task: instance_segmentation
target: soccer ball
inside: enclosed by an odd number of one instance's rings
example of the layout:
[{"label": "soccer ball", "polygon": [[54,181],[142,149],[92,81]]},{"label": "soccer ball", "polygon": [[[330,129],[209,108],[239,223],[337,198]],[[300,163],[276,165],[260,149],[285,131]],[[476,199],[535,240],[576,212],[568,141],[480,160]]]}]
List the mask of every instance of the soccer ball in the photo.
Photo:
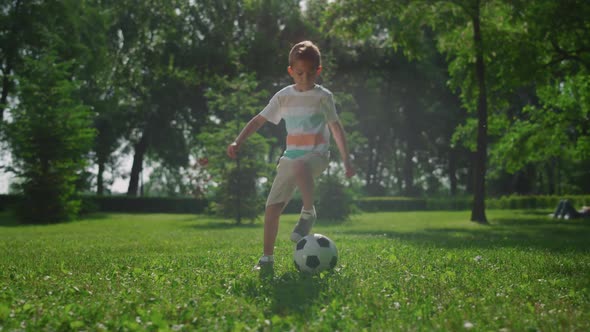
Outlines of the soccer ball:
[{"label": "soccer ball", "polygon": [[310,234],[298,241],[295,248],[294,257],[295,265],[299,271],[314,274],[329,269],[333,269],[336,265],[338,256],[337,249],[333,241],[327,237],[321,234]]}]

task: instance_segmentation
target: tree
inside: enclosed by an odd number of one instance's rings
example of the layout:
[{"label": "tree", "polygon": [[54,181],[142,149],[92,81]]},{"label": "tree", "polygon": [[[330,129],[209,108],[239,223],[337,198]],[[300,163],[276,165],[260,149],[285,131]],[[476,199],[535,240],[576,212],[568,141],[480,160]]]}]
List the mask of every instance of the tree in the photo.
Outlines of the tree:
[{"label": "tree", "polygon": [[267,94],[264,90],[259,91],[257,82],[254,75],[243,73],[234,78],[222,77],[217,82],[207,93],[210,107],[216,114],[233,117],[233,119],[219,124],[211,123],[209,131],[199,134],[199,140],[202,144],[200,150],[209,160],[212,171],[212,181],[219,184],[216,193],[217,211],[222,217],[234,217],[237,224],[241,224],[242,218],[255,219],[263,209],[263,199],[257,184],[262,177],[270,181],[270,168],[264,157],[268,154],[269,145],[261,135],[257,133],[251,136],[241,149],[235,163],[227,157],[225,147],[235,139],[247,121],[259,112],[261,105]]},{"label": "tree", "polygon": [[0,97],[0,123],[4,122],[4,111],[8,106],[8,97],[14,93],[14,75],[15,69],[19,66],[22,61],[19,51],[23,46],[26,36],[30,30],[31,11],[30,7],[35,6],[26,1],[19,0],[12,1],[8,4],[2,4],[0,15],[0,66],[2,83]]},{"label": "tree", "polygon": [[492,160],[498,168],[515,175],[528,174],[528,187],[551,193],[578,192],[585,192],[588,188],[583,186],[590,181],[590,174],[587,170],[590,157],[590,111],[590,103],[587,97],[590,93],[590,42],[589,23],[587,18],[590,13],[590,4],[585,1],[536,1],[532,3],[523,3],[513,8],[526,24],[519,37],[514,43],[527,50],[525,64],[526,72],[521,74],[522,85],[529,86],[526,97],[526,103],[513,112],[505,133],[491,152]]},{"label": "tree", "polygon": [[[503,1],[462,0],[400,1],[389,2],[377,1],[363,8],[358,0],[340,1],[342,7],[358,14],[355,19],[343,22],[350,32],[350,27],[356,27],[358,31],[365,32],[384,28],[394,47],[401,47],[408,57],[421,59],[424,53],[424,47],[430,33],[435,33],[438,51],[446,55],[450,77],[450,87],[458,92],[465,109],[476,114],[476,120],[470,128],[475,129],[472,146],[474,151],[473,168],[473,200],[471,220],[483,223],[487,222],[485,212],[485,183],[488,140],[488,110],[490,101],[495,111],[502,113],[506,103],[506,98],[520,81],[510,74],[515,59],[519,59],[512,43],[506,43],[512,35],[520,33],[512,24],[516,16],[511,3]],[[502,60],[491,62],[493,68],[489,69],[488,57]]]},{"label": "tree", "polygon": [[80,208],[80,201],[77,197],[76,182],[85,165],[85,157],[91,147],[94,132],[91,128],[91,114],[89,108],[82,104],[78,91],[80,85],[71,79],[73,63],[61,61],[53,54],[41,54],[34,59],[27,60],[22,74],[18,76],[18,97],[20,102],[17,107],[11,110],[12,122],[7,125],[7,135],[14,160],[13,170],[19,179],[18,187],[24,195],[24,201],[19,211],[19,215],[26,223],[50,223],[74,219],[77,215]]},{"label": "tree", "polygon": [[336,58],[337,72],[335,82],[344,82],[343,91],[351,91],[357,104],[358,117],[363,119],[359,127],[368,143],[354,153],[361,165],[360,174],[364,173],[367,193],[375,195],[391,194],[420,195],[424,193],[435,194],[442,193],[442,178],[433,174],[446,174],[450,180],[452,194],[456,194],[459,153],[453,148],[449,148],[452,131],[464,116],[459,107],[459,100],[446,85],[448,81],[448,65],[436,47],[436,35],[424,28],[415,28],[421,37],[419,42],[412,41],[404,35],[404,41],[412,46],[398,47],[403,43],[397,39],[399,31],[404,31],[404,26],[394,14],[392,2],[380,2],[340,1],[328,9],[322,19],[324,29],[335,39],[333,48],[341,50]]},{"label": "tree", "polygon": [[[79,190],[89,146],[88,141],[92,141],[95,133],[90,126],[93,114],[89,101],[91,83],[97,78],[95,69],[103,66],[103,34],[98,33],[101,16],[90,1],[65,0],[57,2],[14,2],[14,22],[19,28],[16,34],[3,34],[18,50],[13,50],[16,55],[12,72],[5,72],[11,79],[15,90],[14,107],[9,108],[10,118],[7,128],[7,135],[14,161],[13,169],[19,181],[17,185],[25,195],[25,203],[20,213],[29,222],[52,222],[75,218],[79,207],[79,202],[76,198]],[[6,56],[4,61],[8,64],[10,57]]]}]

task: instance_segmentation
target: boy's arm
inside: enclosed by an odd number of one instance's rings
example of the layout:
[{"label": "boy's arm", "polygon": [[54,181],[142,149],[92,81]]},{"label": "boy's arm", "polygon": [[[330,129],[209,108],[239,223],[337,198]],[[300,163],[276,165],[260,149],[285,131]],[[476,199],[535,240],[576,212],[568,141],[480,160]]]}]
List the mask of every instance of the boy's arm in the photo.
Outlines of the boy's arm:
[{"label": "boy's arm", "polygon": [[346,176],[350,178],[356,173],[354,169],[350,160],[349,152],[346,139],[345,133],[340,121],[336,121],[328,123],[328,125],[333,135],[335,141],[339,150],[341,157],[345,167]]},{"label": "boy's arm", "polygon": [[250,135],[254,133],[267,121],[262,115],[257,115],[251,119],[242,130],[238,136],[227,148],[227,153],[230,158],[235,159],[241,145]]}]

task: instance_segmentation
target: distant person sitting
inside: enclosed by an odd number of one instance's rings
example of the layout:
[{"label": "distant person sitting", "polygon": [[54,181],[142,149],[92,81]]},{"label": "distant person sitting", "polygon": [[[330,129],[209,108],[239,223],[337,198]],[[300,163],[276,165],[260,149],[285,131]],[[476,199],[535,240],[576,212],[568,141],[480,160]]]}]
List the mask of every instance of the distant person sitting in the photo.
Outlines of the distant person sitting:
[{"label": "distant person sitting", "polygon": [[558,204],[556,209],[552,216],[555,218],[567,219],[584,218],[590,218],[590,206],[583,206],[579,211],[575,209],[569,200],[561,200]]}]

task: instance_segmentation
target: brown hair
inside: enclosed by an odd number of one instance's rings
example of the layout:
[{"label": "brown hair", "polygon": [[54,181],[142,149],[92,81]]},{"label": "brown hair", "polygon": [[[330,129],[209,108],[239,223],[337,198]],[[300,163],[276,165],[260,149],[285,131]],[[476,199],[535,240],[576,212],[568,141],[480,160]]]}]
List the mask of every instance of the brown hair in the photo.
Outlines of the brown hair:
[{"label": "brown hair", "polygon": [[310,41],[302,41],[293,46],[289,54],[289,65],[293,65],[296,60],[300,60],[307,61],[311,62],[314,67],[319,68],[321,65],[321,55],[319,49],[315,44]]}]

